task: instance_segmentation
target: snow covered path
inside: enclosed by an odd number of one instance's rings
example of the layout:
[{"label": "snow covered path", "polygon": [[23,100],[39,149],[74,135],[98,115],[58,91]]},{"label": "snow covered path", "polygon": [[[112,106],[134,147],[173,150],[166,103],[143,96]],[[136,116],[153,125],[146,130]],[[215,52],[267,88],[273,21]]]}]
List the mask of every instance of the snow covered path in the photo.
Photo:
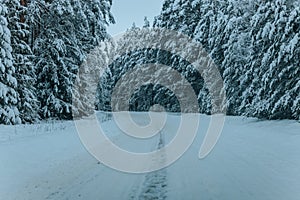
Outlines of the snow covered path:
[{"label": "snow covered path", "polygon": [[[54,200],[107,200],[167,199],[174,200],[196,200],[200,199],[207,200],[230,200],[234,199],[251,200],[300,200],[300,124],[294,121],[258,121],[254,119],[246,119],[238,117],[228,117],[220,140],[212,153],[205,160],[199,160],[197,156],[209,121],[209,117],[200,115],[201,119],[199,133],[191,148],[174,164],[167,168],[156,172],[145,174],[130,174],[118,172],[107,167],[95,160],[85,149],[81,143],[72,122],[68,122],[48,125],[10,127],[0,125],[0,200],[41,200],[45,199]],[[108,135],[116,144],[129,150],[138,150],[142,152],[153,150],[170,141],[174,134],[180,118],[171,114],[168,118],[168,123],[161,135],[146,141],[136,141],[127,137],[117,128],[113,122],[104,122],[103,126]],[[138,120],[147,121],[145,116],[140,115]],[[158,158],[159,162],[164,158]]]}]

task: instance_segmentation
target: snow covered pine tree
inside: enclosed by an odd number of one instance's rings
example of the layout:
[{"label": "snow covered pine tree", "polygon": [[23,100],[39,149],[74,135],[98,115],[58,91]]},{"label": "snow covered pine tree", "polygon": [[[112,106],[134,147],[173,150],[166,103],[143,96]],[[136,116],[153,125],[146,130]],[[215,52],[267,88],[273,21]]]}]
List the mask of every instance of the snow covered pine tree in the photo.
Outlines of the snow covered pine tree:
[{"label": "snow covered pine tree", "polygon": [[7,8],[3,2],[4,1],[0,1],[0,52],[1,50],[0,57],[0,124],[17,124],[22,122],[19,116],[19,112],[17,107],[18,99],[18,95],[16,91],[17,85],[17,81],[15,77],[15,69],[13,65],[13,60],[11,52],[12,52],[11,41],[11,36],[10,32],[8,28],[7,15]]},{"label": "snow covered pine tree", "polygon": [[42,118],[72,119],[72,92],[75,79],[80,66],[85,59],[87,53],[99,44],[99,42],[108,36],[106,32],[106,27],[109,22],[114,22],[110,12],[111,0],[103,0],[100,1],[92,0],[85,1],[81,0],[58,0],[51,3],[44,3],[45,11],[40,18],[43,20],[43,27],[41,32],[35,41],[34,52],[36,56],[35,62],[37,69],[37,81],[38,97],[41,103],[41,110],[40,114]]},{"label": "snow covered pine tree", "polygon": [[39,103],[37,99],[35,86],[36,80],[35,67],[33,63],[33,54],[31,48],[29,44],[29,38],[30,34],[28,22],[28,10],[26,6],[26,1],[14,0],[6,0],[6,4],[9,9],[8,12],[8,27],[11,32],[11,41],[13,61],[13,65],[16,70],[15,76],[16,76],[18,84],[17,91],[19,95],[18,104],[18,108],[20,113],[20,117],[23,123],[31,123],[36,122],[39,118],[38,114],[39,108]]}]

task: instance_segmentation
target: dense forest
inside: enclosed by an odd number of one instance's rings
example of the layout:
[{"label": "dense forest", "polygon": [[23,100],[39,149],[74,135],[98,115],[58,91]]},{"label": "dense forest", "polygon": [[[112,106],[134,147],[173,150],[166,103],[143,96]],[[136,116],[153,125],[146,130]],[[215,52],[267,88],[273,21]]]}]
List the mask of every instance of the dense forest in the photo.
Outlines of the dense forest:
[{"label": "dense forest", "polygon": [[[224,81],[227,100],[226,105],[228,115],[239,115],[269,119],[299,119],[300,113],[300,6],[298,1],[280,0],[190,0],[165,0],[161,12],[154,20],[153,27],[159,27],[181,32],[201,43],[214,61],[220,72]],[[0,124],[34,123],[44,119],[72,119],[72,97],[74,82],[81,65],[85,60],[88,54],[105,39],[110,37],[106,30],[110,23],[115,23],[111,12],[112,0],[0,0],[0,11]],[[194,88],[198,97],[199,109],[201,113],[211,114],[211,105],[209,93],[201,77],[189,68],[189,63],[182,59],[162,51],[149,49],[136,52],[129,52],[118,59],[101,78],[98,88],[96,106],[97,110],[111,111],[109,104],[112,90],[116,80],[135,63],[154,63],[167,64],[184,75]],[[146,85],[132,95],[130,110],[135,111],[147,111],[154,103],[164,106],[168,112],[180,112],[180,106],[173,93],[161,85]],[[124,37],[121,46],[130,49],[131,41],[145,37],[151,28],[149,23],[146,19],[143,28],[133,26]]]},{"label": "dense forest", "polygon": [[[298,1],[279,0],[271,1],[261,0],[245,1],[235,0],[225,1],[195,0],[191,1],[177,0],[165,0],[161,13],[154,21],[154,26],[178,31],[191,37],[202,44],[217,66],[223,78],[227,98],[226,102],[227,114],[232,115],[255,117],[263,119],[299,119],[300,113],[300,69],[299,65],[300,53],[300,9]],[[180,72],[188,79],[198,96],[199,109],[201,113],[211,114],[211,100],[209,92],[203,81],[203,79],[193,72],[187,72],[189,63],[175,56],[168,55],[164,52],[159,52],[151,50],[146,50],[140,53],[130,52],[114,64],[102,80],[99,99],[100,103],[99,108],[109,110],[110,94],[118,76],[125,73],[128,69],[138,63],[142,64],[155,62],[168,65]],[[134,94],[130,100],[132,104],[130,109],[134,111],[147,111],[151,105],[158,103],[165,107],[167,111],[180,112],[180,106],[173,93],[161,85],[150,85],[143,87]],[[139,38],[147,38],[147,20],[143,29],[133,26],[123,40],[126,45],[120,45],[130,49],[130,45],[135,45],[127,41],[139,41]]]}]

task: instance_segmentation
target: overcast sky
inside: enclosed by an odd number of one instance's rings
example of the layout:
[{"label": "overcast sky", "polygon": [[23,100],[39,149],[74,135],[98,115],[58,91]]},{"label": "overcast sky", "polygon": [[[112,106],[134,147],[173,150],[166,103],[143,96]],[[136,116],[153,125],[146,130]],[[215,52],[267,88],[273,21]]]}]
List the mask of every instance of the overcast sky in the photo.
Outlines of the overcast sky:
[{"label": "overcast sky", "polygon": [[144,23],[144,18],[146,15],[151,23],[152,23],[154,17],[160,14],[160,13],[162,6],[164,0],[113,0],[112,12],[114,16],[116,23],[117,24],[111,25],[108,27],[108,31],[112,36],[125,31],[132,26],[133,22],[135,22],[137,26],[142,26]]}]

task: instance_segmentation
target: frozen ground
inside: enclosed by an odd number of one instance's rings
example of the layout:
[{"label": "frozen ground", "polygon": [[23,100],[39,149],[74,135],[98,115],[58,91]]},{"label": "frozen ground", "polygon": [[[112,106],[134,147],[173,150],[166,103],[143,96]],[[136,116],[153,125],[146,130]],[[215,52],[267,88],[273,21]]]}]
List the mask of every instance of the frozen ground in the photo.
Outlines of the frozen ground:
[{"label": "frozen ground", "polygon": [[[60,122],[29,126],[0,126],[0,200],[75,200],[79,199],[88,200],[151,200],[159,199],[182,200],[279,200],[300,200],[300,123],[293,121],[260,121],[238,117],[227,117],[222,135],[217,145],[211,154],[204,160],[198,160],[198,154],[210,117],[201,115],[201,119],[199,133],[191,148],[173,165],[165,169],[152,173],[136,175],[118,172],[107,167],[95,160],[85,149],[81,143],[72,122]],[[146,152],[160,147],[168,143],[173,136],[180,118],[175,115],[169,115],[167,125],[162,132],[162,137],[158,136],[148,140],[138,141],[125,136],[116,126],[113,121],[107,121],[102,124],[107,135],[118,145],[129,150],[138,150],[142,152]],[[140,122],[147,121],[147,117],[142,114],[136,114]]]}]

